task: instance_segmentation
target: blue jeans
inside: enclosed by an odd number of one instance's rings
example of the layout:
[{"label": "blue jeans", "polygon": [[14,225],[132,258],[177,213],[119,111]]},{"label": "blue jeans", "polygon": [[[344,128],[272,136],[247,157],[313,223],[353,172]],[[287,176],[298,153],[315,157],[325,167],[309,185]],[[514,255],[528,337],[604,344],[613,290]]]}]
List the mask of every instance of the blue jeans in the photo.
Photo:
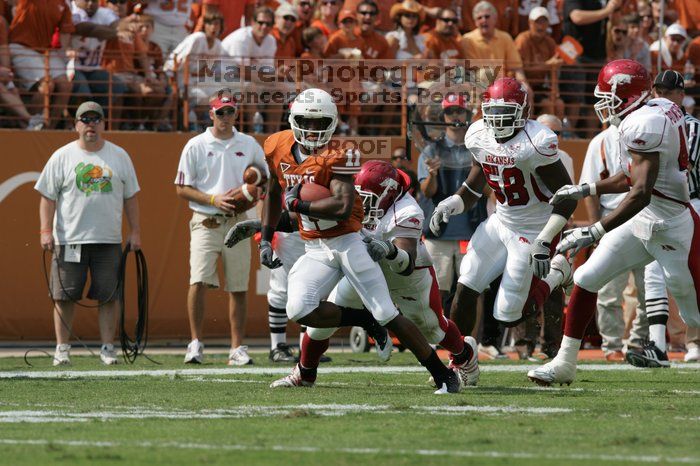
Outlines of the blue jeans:
[{"label": "blue jeans", "polygon": [[[81,102],[86,100],[91,99],[99,103],[107,112],[109,85],[109,74],[106,70],[100,69],[90,71],[76,70],[74,78],[72,91],[74,96],[78,98]],[[128,86],[113,76],[111,86],[111,90],[113,97],[119,97],[127,91]]]}]

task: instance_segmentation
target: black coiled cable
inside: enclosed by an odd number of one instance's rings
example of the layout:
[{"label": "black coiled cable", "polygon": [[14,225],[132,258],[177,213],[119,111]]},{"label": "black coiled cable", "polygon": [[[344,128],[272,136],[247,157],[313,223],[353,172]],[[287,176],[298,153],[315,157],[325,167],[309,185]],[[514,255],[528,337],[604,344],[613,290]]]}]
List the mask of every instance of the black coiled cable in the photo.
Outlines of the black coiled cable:
[{"label": "black coiled cable", "polygon": [[[140,250],[133,251],[135,260],[136,270],[137,302],[137,319],[133,338],[128,334],[126,329],[125,302],[125,277],[128,254],[132,249],[128,243],[121,259],[119,274],[119,281],[121,285],[119,292],[120,306],[119,336],[122,351],[125,362],[132,364],[139,355],[142,355],[147,346],[148,334],[148,274],[146,261],[143,252]],[[153,362],[158,363],[143,355],[148,359]]]}]

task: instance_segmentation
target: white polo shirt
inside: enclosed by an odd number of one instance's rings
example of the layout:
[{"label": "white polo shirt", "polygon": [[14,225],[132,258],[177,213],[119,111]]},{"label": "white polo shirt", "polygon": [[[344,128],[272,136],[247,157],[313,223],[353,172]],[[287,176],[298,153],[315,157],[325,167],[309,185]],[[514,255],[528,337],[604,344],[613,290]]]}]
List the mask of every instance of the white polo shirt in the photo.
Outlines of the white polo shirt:
[{"label": "white polo shirt", "polygon": [[[232,189],[239,187],[243,184],[243,175],[245,170],[249,165],[254,164],[264,169],[269,177],[263,149],[253,137],[240,132],[234,128],[233,137],[227,140],[218,139],[212,135],[211,126],[203,133],[189,140],[182,152],[175,181],[175,185],[186,185],[208,194],[220,194]],[[189,206],[193,211],[207,215],[223,214],[221,210],[211,205],[205,205],[190,201]]]},{"label": "white polo shirt", "polygon": [[253,36],[251,25],[234,31],[222,40],[222,46],[226,53],[232,57],[233,61],[239,64],[250,64],[252,59],[258,63],[273,66],[273,59],[276,53],[277,45],[273,36],[269,34],[264,38],[262,44],[258,45]]}]

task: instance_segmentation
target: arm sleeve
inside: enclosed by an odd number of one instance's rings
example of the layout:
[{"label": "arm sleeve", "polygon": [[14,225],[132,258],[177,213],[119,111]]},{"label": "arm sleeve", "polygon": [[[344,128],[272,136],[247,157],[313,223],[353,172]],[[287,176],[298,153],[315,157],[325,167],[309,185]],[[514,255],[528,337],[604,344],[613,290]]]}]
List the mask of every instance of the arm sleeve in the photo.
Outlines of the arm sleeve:
[{"label": "arm sleeve", "polygon": [[59,154],[55,152],[44,167],[34,187],[39,193],[45,197],[54,201],[58,198],[63,182],[63,174],[60,165]]},{"label": "arm sleeve", "polygon": [[197,178],[195,159],[193,149],[191,145],[187,144],[183,150],[178,167],[177,175],[174,184],[182,186],[193,186]]},{"label": "arm sleeve", "polygon": [[659,114],[639,116],[633,113],[626,118],[622,123],[620,127],[620,138],[622,142],[627,148],[636,152],[657,152],[663,141],[664,134],[668,131],[669,121],[665,116]]}]

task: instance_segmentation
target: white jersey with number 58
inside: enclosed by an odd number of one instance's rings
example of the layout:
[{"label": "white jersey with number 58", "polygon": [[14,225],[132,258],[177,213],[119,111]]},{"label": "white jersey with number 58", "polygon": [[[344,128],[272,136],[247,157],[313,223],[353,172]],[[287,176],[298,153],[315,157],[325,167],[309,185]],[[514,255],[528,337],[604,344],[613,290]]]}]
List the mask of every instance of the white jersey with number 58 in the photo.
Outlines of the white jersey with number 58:
[{"label": "white jersey with number 58", "polygon": [[651,99],[645,106],[629,114],[620,125],[621,157],[622,170],[629,178],[632,160],[629,150],[640,153],[658,153],[659,161],[659,170],[654,186],[650,204],[643,211],[646,215],[660,219],[675,217],[684,211],[690,200],[687,177],[688,157],[683,112],[676,104],[664,98]]},{"label": "white jersey with number 58", "polygon": [[494,192],[497,199],[496,215],[505,226],[516,232],[539,232],[549,219],[552,209],[548,202],[552,194],[546,187],[536,171],[538,167],[555,163],[559,160],[558,141],[556,134],[536,121],[528,120],[525,126],[513,137],[505,143],[497,142],[492,131],[485,126],[483,120],[479,120],[470,126],[465,136],[465,145],[482,168],[488,184]]}]

